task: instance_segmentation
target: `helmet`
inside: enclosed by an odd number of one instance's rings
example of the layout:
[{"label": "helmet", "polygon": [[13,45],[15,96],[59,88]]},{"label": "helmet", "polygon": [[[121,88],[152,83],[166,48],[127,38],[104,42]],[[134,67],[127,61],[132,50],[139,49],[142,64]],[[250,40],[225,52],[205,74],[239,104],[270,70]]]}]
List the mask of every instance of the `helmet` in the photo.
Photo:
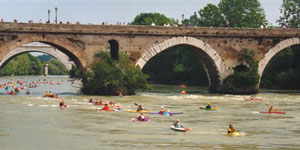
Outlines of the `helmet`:
[{"label": "helmet", "polygon": [[212,103],[208,102],[208,106],[209,105]]},{"label": "helmet", "polygon": [[165,106],[161,106],[162,110],[164,107]]}]

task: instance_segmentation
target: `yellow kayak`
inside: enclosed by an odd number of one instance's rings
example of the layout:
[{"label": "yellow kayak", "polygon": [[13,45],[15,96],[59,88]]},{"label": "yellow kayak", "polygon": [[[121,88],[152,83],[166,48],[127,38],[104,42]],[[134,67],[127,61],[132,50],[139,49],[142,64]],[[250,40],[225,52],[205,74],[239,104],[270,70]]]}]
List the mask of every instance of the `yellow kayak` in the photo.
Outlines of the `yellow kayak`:
[{"label": "yellow kayak", "polygon": [[234,132],[232,133],[222,133],[223,135],[234,136],[241,136],[245,135],[239,132]]},{"label": "yellow kayak", "polygon": [[135,112],[140,113],[149,113],[154,111],[146,110],[139,111],[133,110],[126,110],[126,112],[132,112],[137,113]]}]

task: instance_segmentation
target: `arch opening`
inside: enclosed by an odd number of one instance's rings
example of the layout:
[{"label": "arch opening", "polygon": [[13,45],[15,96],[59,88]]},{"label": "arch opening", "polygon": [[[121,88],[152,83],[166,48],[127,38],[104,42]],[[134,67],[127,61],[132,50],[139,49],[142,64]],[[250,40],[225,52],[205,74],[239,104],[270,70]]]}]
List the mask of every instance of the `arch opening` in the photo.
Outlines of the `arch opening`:
[{"label": "arch opening", "polygon": [[[14,45],[2,59],[0,63],[0,70],[1,70],[12,60],[16,57],[31,52],[39,52],[47,54],[59,60],[59,61],[53,59],[53,61],[51,61],[57,65],[61,63],[60,62],[64,64],[63,67],[59,66],[62,68],[66,67],[68,71],[72,68],[72,64],[75,64],[76,67],[80,69],[84,69],[81,63],[77,57],[69,51],[66,49],[56,44],[55,44],[48,42],[40,41],[36,41],[38,42],[31,42],[24,44],[20,46],[18,45]],[[31,57],[33,56],[28,56]]]},{"label": "arch opening", "polygon": [[292,45],[286,48],[284,48],[279,51],[275,54],[271,58],[266,65],[265,69],[263,70],[260,85],[261,88],[269,89],[290,90],[300,90],[300,63],[299,59],[300,55],[300,43],[298,44]]},{"label": "arch opening", "polygon": [[202,54],[195,47],[187,45],[176,45],[165,50],[155,56],[149,60],[143,68],[142,71],[150,76],[149,80],[150,83],[159,84],[182,85],[180,84],[188,85],[205,87],[209,86],[207,74],[205,69],[201,58],[200,58]]},{"label": "arch opening", "polygon": [[9,58],[3,65],[0,74],[2,76],[19,75],[42,75],[44,72],[44,66],[47,65],[48,67],[48,71],[49,75],[69,75],[68,70],[65,66],[64,64],[54,57],[49,55],[45,53],[40,53],[22,52],[24,53],[19,53]]},{"label": "arch opening", "polygon": [[143,68],[148,61],[153,57],[169,48],[172,47],[179,45],[186,45],[195,48],[197,56],[199,57],[202,62],[207,74],[209,87],[210,92],[217,92],[217,88],[219,87],[223,80],[223,79],[227,77],[230,73],[225,66],[221,58],[217,52],[208,44],[196,38],[190,37],[176,37],[165,41],[159,44],[157,44],[147,50],[143,53],[141,58],[137,61],[136,65],[140,67],[141,68]]},{"label": "arch opening", "polygon": [[118,60],[119,48],[119,43],[115,40],[112,40],[108,41],[109,46],[110,54],[113,59],[114,60]]}]

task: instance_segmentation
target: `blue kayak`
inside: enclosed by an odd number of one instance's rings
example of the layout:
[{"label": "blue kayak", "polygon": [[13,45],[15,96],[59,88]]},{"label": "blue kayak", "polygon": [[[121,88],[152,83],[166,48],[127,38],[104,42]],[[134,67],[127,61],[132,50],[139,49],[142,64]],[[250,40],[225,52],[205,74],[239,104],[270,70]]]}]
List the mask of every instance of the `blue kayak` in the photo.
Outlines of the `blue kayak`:
[{"label": "blue kayak", "polygon": [[162,114],[158,112],[150,112],[147,114],[155,114],[166,115],[164,116],[169,115],[183,114],[183,112],[165,112]]}]

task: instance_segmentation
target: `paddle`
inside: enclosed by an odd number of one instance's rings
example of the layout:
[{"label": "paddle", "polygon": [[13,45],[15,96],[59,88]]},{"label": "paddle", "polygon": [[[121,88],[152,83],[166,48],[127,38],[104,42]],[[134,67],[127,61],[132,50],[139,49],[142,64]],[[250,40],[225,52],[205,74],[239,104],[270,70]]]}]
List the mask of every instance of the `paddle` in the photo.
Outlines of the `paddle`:
[{"label": "paddle", "polygon": [[[137,103],[134,103],[134,105],[139,106]],[[147,109],[143,109],[143,110],[148,111]]]}]

